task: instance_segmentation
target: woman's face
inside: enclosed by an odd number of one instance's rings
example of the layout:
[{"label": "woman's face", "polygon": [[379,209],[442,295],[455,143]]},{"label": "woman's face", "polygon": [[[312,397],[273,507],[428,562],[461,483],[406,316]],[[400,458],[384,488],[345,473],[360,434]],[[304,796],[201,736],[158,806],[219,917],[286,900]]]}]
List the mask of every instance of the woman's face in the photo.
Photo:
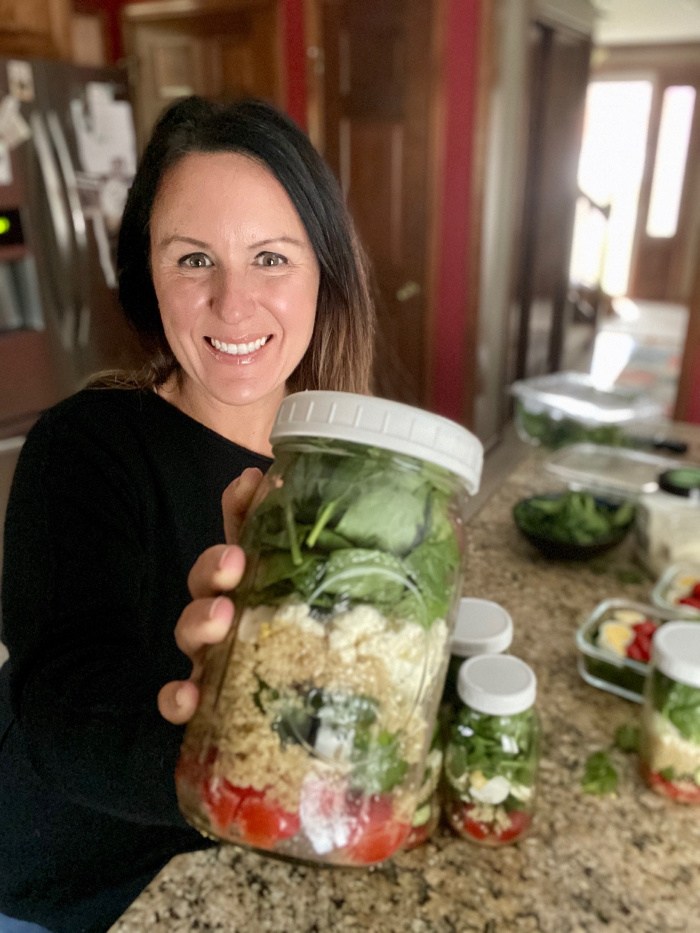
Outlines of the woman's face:
[{"label": "woman's face", "polygon": [[309,344],[314,325],[319,284],[319,266],[306,231],[283,186],[268,169],[244,155],[233,153],[189,153],[166,173],[156,197],[150,223],[151,270],[166,338],[183,371],[182,396],[190,413],[211,424],[211,412],[225,417],[231,406],[262,406],[263,411],[276,409],[284,394],[286,381],[301,360]]}]

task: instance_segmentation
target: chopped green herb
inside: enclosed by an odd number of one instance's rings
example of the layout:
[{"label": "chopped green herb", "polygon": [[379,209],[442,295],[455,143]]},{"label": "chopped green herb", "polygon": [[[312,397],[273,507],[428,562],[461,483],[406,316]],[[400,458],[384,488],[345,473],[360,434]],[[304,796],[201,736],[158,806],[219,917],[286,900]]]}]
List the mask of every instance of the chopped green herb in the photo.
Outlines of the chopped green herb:
[{"label": "chopped green herb", "polygon": [[586,759],[581,786],[584,793],[595,795],[603,795],[614,794],[618,787],[618,773],[609,756],[607,751],[602,750],[593,753]]},{"label": "chopped green herb", "polygon": [[640,728],[636,722],[629,722],[623,724],[616,729],[614,739],[614,743],[617,748],[624,752],[635,752],[639,750]]}]

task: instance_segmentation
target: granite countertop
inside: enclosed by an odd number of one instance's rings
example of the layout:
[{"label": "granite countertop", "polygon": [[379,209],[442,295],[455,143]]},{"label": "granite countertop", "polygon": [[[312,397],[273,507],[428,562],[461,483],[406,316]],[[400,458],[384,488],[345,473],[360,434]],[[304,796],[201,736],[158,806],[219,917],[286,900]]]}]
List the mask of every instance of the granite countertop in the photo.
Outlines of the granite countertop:
[{"label": "granite countertop", "polygon": [[[667,801],[647,790],[639,776],[636,755],[612,751],[622,779],[617,796],[599,798],[581,793],[580,784],[585,758],[593,751],[610,747],[616,727],[638,717],[639,706],[585,684],[578,673],[574,634],[579,624],[603,598],[619,596],[648,601],[653,581],[642,576],[632,558],[630,538],[607,555],[586,563],[556,563],[543,558],[519,535],[509,514],[517,498],[555,486],[542,472],[544,453],[533,449],[469,522],[469,560],[464,594],[496,600],[511,613],[516,628],[512,651],[532,665],[538,675],[538,703],[544,734],[537,818],[531,835],[518,844],[491,850],[468,843],[441,826],[427,844],[374,869],[318,868],[289,864],[229,845],[173,858],[113,927],[111,933],[155,931],[271,931],[289,933],[360,931],[523,933],[569,933],[600,930],[657,933],[698,929],[700,910],[700,811]],[[700,428],[674,424],[674,434],[690,441],[689,459],[700,462]]]}]

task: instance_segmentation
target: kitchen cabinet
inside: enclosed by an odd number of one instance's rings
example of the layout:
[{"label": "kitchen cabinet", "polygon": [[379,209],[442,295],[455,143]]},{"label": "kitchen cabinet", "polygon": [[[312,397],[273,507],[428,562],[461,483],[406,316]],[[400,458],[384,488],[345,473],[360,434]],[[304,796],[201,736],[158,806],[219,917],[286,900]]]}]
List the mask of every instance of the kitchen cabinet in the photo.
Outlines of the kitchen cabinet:
[{"label": "kitchen cabinet", "polygon": [[71,59],[71,16],[72,10],[70,0],[0,0],[0,55],[7,56]]}]

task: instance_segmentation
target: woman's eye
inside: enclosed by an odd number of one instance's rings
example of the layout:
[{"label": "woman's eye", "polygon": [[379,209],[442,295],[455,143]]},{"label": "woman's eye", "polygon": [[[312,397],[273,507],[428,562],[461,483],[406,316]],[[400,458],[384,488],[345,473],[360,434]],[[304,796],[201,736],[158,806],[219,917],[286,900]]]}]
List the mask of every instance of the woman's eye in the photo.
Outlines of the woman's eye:
[{"label": "woman's eye", "polygon": [[179,265],[191,268],[204,268],[213,265],[209,257],[202,253],[193,253],[182,257],[179,261]]},{"label": "woman's eye", "polygon": [[286,258],[277,253],[269,252],[264,252],[255,257],[258,264],[264,267],[274,267],[283,265],[287,262]]}]

